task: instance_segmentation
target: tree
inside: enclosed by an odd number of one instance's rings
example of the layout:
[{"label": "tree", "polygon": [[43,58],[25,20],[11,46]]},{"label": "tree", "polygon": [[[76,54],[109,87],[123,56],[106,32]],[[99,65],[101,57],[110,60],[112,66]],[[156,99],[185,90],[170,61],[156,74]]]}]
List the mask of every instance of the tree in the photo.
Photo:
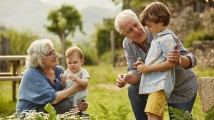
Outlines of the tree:
[{"label": "tree", "polygon": [[10,50],[10,54],[13,55],[25,55],[27,54],[27,50],[31,43],[35,40],[39,38],[39,36],[33,33],[31,30],[27,29],[22,31],[18,31],[12,28],[8,29],[7,29],[4,31],[0,30],[0,35],[4,36],[6,39],[10,40],[10,46],[6,46],[11,48]]},{"label": "tree", "polygon": [[50,21],[50,23],[49,25],[45,25],[46,29],[50,32],[54,33],[54,34],[58,35],[61,41],[62,53],[62,66],[66,66],[65,60],[65,56],[66,46],[65,47],[66,42],[65,41],[67,36],[69,35],[74,36],[74,32],[76,31],[76,28],[80,28],[79,29],[83,34],[84,32],[82,30],[82,22],[80,13],[77,10],[77,9],[72,6],[64,4],[61,7],[61,8],[54,10],[50,11],[50,13],[48,15],[48,21]]},{"label": "tree", "polygon": [[[146,5],[147,5],[152,2],[157,1],[157,0],[112,0],[116,5],[122,3],[122,10],[127,9],[131,9],[138,15],[142,12]],[[183,10],[185,6],[186,6],[193,3],[201,1],[204,1],[202,0],[187,0],[189,1],[185,0],[171,0],[173,1],[165,0],[158,0],[158,1],[162,2],[169,7],[176,8],[180,9],[178,10]]]},{"label": "tree", "polygon": [[115,31],[114,24],[114,20],[109,18],[110,19],[106,19],[104,20],[104,24],[103,26],[97,25],[96,28],[96,49],[99,51],[97,52],[99,57],[103,55],[105,53],[111,50],[111,44],[110,31],[112,31],[113,30],[115,34],[114,37],[115,40],[113,41],[115,42],[113,47],[116,49],[120,49],[122,46],[123,37],[121,37],[119,33]]}]

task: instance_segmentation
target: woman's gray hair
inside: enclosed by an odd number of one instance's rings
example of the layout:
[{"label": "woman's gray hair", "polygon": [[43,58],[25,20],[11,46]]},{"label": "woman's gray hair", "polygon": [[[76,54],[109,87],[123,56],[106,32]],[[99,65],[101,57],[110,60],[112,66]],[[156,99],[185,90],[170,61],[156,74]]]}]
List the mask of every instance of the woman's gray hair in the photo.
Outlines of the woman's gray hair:
[{"label": "woman's gray hair", "polygon": [[114,26],[115,24],[115,29],[120,33],[124,32],[122,30],[122,28],[121,30],[119,23],[120,25],[120,22],[124,16],[130,16],[137,20],[138,21],[139,21],[137,15],[130,9],[126,9],[122,11],[116,16]]},{"label": "woman's gray hair", "polygon": [[42,61],[44,57],[48,54],[50,48],[53,47],[53,44],[51,40],[49,39],[42,39],[38,40],[35,40],[29,47],[27,51],[28,56],[26,57],[26,61],[25,65],[27,68],[32,67],[39,67],[43,69],[44,67],[44,65]]}]

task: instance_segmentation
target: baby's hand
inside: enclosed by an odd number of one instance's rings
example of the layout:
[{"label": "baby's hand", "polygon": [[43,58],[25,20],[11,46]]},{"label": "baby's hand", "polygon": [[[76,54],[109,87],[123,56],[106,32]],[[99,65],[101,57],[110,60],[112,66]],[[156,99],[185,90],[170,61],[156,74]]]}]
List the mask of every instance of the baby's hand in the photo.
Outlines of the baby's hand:
[{"label": "baby's hand", "polygon": [[75,82],[77,82],[77,77],[73,75],[70,75],[69,78],[70,79]]},{"label": "baby's hand", "polygon": [[66,76],[64,74],[60,74],[60,79],[61,77],[62,81],[65,81],[66,80]]},{"label": "baby's hand", "polygon": [[60,74],[60,77],[62,81],[61,82],[62,87],[63,85],[63,89],[66,85],[66,81],[67,77],[63,74]]}]

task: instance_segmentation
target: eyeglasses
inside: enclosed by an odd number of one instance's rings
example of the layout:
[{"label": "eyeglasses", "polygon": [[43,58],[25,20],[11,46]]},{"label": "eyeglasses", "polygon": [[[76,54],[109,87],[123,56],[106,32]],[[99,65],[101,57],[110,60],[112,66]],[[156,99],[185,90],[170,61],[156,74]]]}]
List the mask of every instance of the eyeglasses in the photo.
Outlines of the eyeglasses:
[{"label": "eyeglasses", "polygon": [[57,54],[57,52],[53,49],[52,51],[45,55],[48,56],[56,56]]}]

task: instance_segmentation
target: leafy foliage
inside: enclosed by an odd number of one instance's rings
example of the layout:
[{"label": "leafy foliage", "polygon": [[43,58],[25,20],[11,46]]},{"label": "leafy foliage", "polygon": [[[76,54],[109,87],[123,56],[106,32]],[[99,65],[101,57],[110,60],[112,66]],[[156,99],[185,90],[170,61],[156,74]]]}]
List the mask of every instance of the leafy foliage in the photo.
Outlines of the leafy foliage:
[{"label": "leafy foliage", "polygon": [[[88,71],[90,73],[91,77],[88,88],[89,88],[89,95],[87,96],[87,100],[89,104],[87,111],[91,116],[91,120],[96,120],[100,119],[99,117],[103,115],[101,108],[99,104],[103,105],[108,111],[111,116],[111,118],[116,118],[111,120],[115,120],[119,119],[119,112],[124,111],[130,111],[127,115],[126,120],[133,120],[134,118],[129,99],[127,93],[127,86],[124,88],[118,88],[116,85],[116,75],[120,73],[126,73],[126,67],[123,67],[113,68],[111,64],[104,63],[106,64],[102,64],[94,66],[84,66]],[[10,115],[15,112],[15,107],[16,103],[12,102],[11,99],[12,98],[11,91],[12,87],[10,81],[5,81],[7,82],[0,82],[0,115],[0,119]],[[203,120],[205,115],[202,110],[201,103],[199,96],[198,94],[196,100],[194,104],[192,113],[195,120]],[[197,68],[197,67],[193,69],[196,71],[196,75],[199,77],[206,76],[214,76],[214,68],[205,69]],[[165,110],[164,120],[169,120],[168,115],[166,111]],[[124,118],[125,114],[121,114],[121,118]],[[121,106],[122,108],[119,107]]]},{"label": "leafy foliage", "polygon": [[105,120],[109,120],[111,115],[110,114],[109,110],[103,105],[101,104],[98,105],[101,107],[102,111],[101,111],[103,114],[104,115],[100,116],[100,118]]},{"label": "leafy foliage", "polygon": [[193,42],[193,41],[200,40],[214,40],[214,38],[211,34],[210,36],[209,34],[202,31],[197,31],[199,32],[194,32],[188,36],[184,42],[184,46],[187,47],[191,47]]},{"label": "leafy foliage", "polygon": [[[56,114],[56,112],[53,106],[49,103],[45,106],[44,110],[45,109],[47,113],[41,112],[36,112],[36,110],[27,110],[23,111],[18,117],[16,114],[10,115],[12,116],[8,116],[3,120],[18,120],[16,119],[21,120],[89,120],[91,116],[86,113],[82,113],[81,117],[79,114],[79,112],[75,113],[72,111],[67,112],[63,114]],[[0,119],[1,120],[1,117]]]},{"label": "leafy foliage", "polygon": [[71,33],[73,35],[77,26],[79,29],[79,30],[83,32],[82,29],[82,22],[80,13],[79,13],[75,7],[69,5],[63,4],[61,7],[61,8],[54,10],[50,11],[50,13],[48,15],[48,21],[50,21],[50,24],[44,26],[48,29],[47,30],[56,34],[61,38],[62,38],[63,34],[65,38]]},{"label": "leafy foliage", "polygon": [[49,115],[48,120],[55,120],[56,118],[56,111],[53,106],[49,103],[43,108],[49,113]]},{"label": "leafy foliage", "polygon": [[97,32],[97,40],[96,47],[98,51],[98,56],[100,56],[105,53],[105,52],[110,51],[111,47],[110,38],[110,32],[108,28],[100,28]]},{"label": "leafy foliage", "polygon": [[21,32],[18,31],[14,29],[7,29],[9,30],[1,31],[0,29],[0,35],[1,35],[7,39],[8,40],[10,40],[10,54],[13,55],[24,55],[28,54],[26,52],[28,48],[32,41],[33,41],[39,38],[38,35],[33,34],[30,30],[21,31]]},{"label": "leafy foliage", "polygon": [[124,105],[119,105],[121,106],[118,106],[117,110],[113,112],[113,116],[114,115],[116,120],[126,120],[127,118],[128,113],[131,112],[127,109],[125,109]]},{"label": "leafy foliage", "polygon": [[205,117],[205,120],[214,120],[214,106],[213,106],[210,111],[209,111]]},{"label": "leafy foliage", "polygon": [[[146,5],[152,2],[157,1],[157,0],[142,0],[144,1],[140,0],[112,0],[117,6],[120,3],[122,3],[123,6],[122,7],[123,11],[125,9],[131,9],[137,13],[138,16],[142,11]],[[158,1],[162,2],[168,6],[172,6],[174,9],[178,9],[183,10],[183,8],[189,4],[191,2],[197,1],[195,0],[191,0],[190,2],[186,2],[186,0],[178,0],[180,1],[174,0],[171,1],[167,0],[158,0]]]},{"label": "leafy foliage", "polygon": [[170,107],[169,108],[169,113],[173,115],[170,116],[173,117],[173,120],[191,120],[192,118],[191,112],[190,114],[188,111],[184,111],[176,108]]},{"label": "leafy foliage", "polygon": [[50,23],[49,25],[45,25],[46,29],[50,32],[54,33],[54,34],[58,35],[61,41],[62,55],[62,66],[64,67],[66,66],[65,59],[66,44],[65,42],[66,38],[70,33],[73,36],[76,29],[77,27],[83,34],[84,32],[82,30],[82,22],[80,13],[75,8],[75,7],[69,5],[63,4],[60,9],[52,10],[48,15],[48,21],[50,21]]},{"label": "leafy foliage", "polygon": [[104,105],[100,104],[99,105],[102,110],[101,109],[102,114],[99,118],[102,120],[127,120],[127,116],[130,111],[123,106],[125,105],[119,105],[116,110],[116,112],[115,110],[112,114],[111,110],[107,109]]},{"label": "leafy foliage", "polygon": [[124,37],[121,37],[119,33],[115,31],[112,27],[113,27],[113,23],[112,22],[114,21],[110,21],[108,25],[104,26],[101,26],[97,27],[97,31],[96,35],[97,33],[96,42],[96,47],[98,56],[102,56],[105,53],[111,51],[111,37],[110,32],[113,31],[114,33],[113,32],[114,36],[114,48],[115,50],[123,48],[122,47],[122,42]]},{"label": "leafy foliage", "polygon": [[113,113],[109,110],[103,105],[99,104],[102,110],[102,115],[98,118],[93,115],[89,116],[88,114],[83,113],[83,116],[79,116],[77,112],[77,114],[73,114],[72,112],[67,112],[63,114],[56,114],[56,112],[53,106],[49,103],[45,106],[45,111],[46,109],[47,113],[40,112],[36,112],[35,110],[30,111],[26,111],[22,112],[20,116],[18,116],[15,114],[12,115],[5,118],[5,120],[13,120],[18,119],[33,120],[31,119],[40,120],[90,120],[88,119],[93,120],[114,120],[112,119],[121,120],[127,120],[127,115],[129,112],[128,110],[123,107],[123,105],[120,105],[117,110],[118,111],[113,112]]}]

